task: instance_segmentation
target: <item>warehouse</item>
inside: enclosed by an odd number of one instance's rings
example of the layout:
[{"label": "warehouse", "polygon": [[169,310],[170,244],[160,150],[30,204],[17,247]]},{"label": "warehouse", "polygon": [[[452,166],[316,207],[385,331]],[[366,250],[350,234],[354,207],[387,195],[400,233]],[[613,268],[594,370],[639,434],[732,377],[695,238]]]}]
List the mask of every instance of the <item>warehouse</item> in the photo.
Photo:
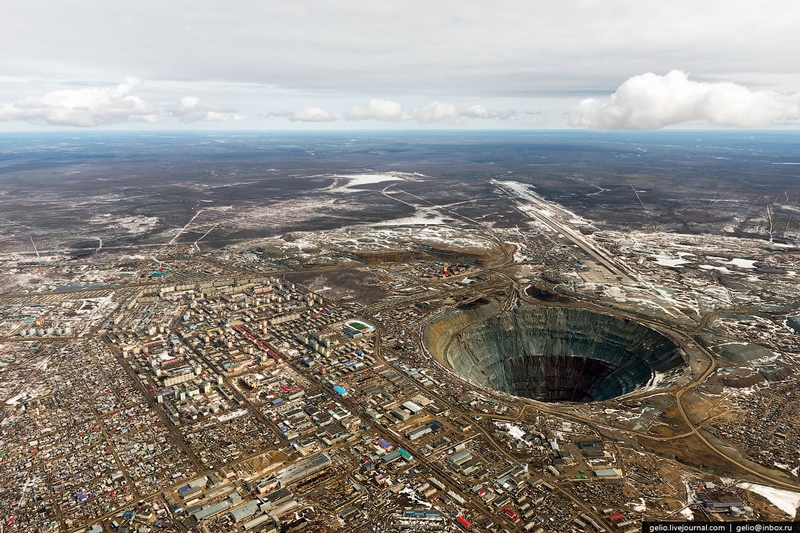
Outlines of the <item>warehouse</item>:
[{"label": "warehouse", "polygon": [[274,474],[274,479],[284,487],[321,470],[331,465],[330,457],[325,453],[321,453],[299,461],[281,470]]}]

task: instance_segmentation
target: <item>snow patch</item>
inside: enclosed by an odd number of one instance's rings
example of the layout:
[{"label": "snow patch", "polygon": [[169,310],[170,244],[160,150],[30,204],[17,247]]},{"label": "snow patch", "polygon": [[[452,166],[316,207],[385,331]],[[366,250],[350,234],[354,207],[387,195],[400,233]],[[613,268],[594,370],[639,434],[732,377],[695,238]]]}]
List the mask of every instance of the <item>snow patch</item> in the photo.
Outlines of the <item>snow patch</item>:
[{"label": "snow patch", "polygon": [[606,286],[605,289],[605,293],[616,301],[619,302],[626,302],[626,294],[620,287],[616,286]]},{"label": "snow patch", "polygon": [[675,259],[670,258],[666,256],[658,255],[654,257],[656,264],[663,266],[670,267],[676,267],[680,268],[683,265],[691,262],[681,258]]},{"label": "snow patch", "polygon": [[132,234],[138,234],[150,231],[159,225],[159,221],[158,217],[139,215],[114,218],[111,214],[104,214],[93,217],[89,221],[90,224],[107,226],[114,229],[121,229]]},{"label": "snow patch", "polygon": [[723,266],[723,267],[714,266],[705,264],[699,266],[700,269],[707,270],[716,270],[723,273],[727,274],[731,274],[734,273],[727,268]]},{"label": "snow patch", "polygon": [[514,424],[508,423],[501,425],[506,428],[509,434],[513,437],[518,440],[522,440],[526,432]]},{"label": "snow patch", "polygon": [[418,505],[425,506],[428,510],[432,507],[431,503],[421,499],[417,496],[416,492],[412,490],[407,486],[398,492],[402,494],[406,495],[408,499]]},{"label": "snow patch", "polygon": [[343,192],[348,192],[354,190],[361,190],[357,187],[364,185],[379,183],[387,181],[404,181],[401,177],[389,174],[359,174],[357,175],[336,175],[333,177],[347,179],[348,183],[345,185],[331,189],[332,191]]},{"label": "snow patch", "polygon": [[642,513],[646,511],[647,509],[646,503],[644,499],[645,498],[639,498],[640,502],[638,503],[631,503],[633,510],[637,512]]},{"label": "snow patch", "polygon": [[755,266],[756,260],[750,260],[735,258],[726,263],[740,268],[748,269],[752,269],[756,268]]},{"label": "snow patch", "polygon": [[423,226],[436,225],[442,225],[446,224],[444,218],[440,217],[430,217],[432,218],[415,216],[413,217],[408,217],[384,221],[373,224],[375,226],[396,226],[419,225]]},{"label": "snow patch", "polygon": [[26,397],[27,397],[27,392],[22,392],[13,397],[9,399],[4,402],[8,405],[18,405],[20,400]]},{"label": "snow patch", "polygon": [[800,493],[746,482],[741,482],[735,486],[758,494],[769,500],[773,505],[788,515],[793,519],[796,517],[796,512],[797,508],[800,503]]}]

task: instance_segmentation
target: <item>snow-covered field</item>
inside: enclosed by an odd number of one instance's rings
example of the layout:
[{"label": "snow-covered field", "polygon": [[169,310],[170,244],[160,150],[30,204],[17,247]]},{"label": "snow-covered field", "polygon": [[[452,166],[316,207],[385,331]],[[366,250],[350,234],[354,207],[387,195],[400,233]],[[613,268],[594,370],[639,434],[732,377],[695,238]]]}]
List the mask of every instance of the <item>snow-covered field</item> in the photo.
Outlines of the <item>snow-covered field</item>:
[{"label": "snow-covered field", "polygon": [[138,215],[134,216],[115,217],[111,214],[104,214],[90,218],[89,224],[104,226],[117,229],[121,229],[129,233],[134,234],[145,233],[155,228],[159,223],[158,217]]},{"label": "snow-covered field", "polygon": [[686,264],[690,263],[690,261],[680,258],[671,258],[667,256],[656,256],[655,259],[656,264],[663,266],[670,267],[681,267]]},{"label": "snow-covered field", "polygon": [[735,486],[753,492],[762,496],[770,501],[774,505],[793,519],[796,517],[797,508],[800,503],[800,493],[746,482],[741,482]]},{"label": "snow-covered field", "polygon": [[755,266],[756,260],[751,260],[735,258],[726,263],[740,268],[748,269],[752,269],[756,268]]},{"label": "snow-covered field", "polygon": [[394,174],[357,174],[355,175],[337,175],[333,177],[347,179],[348,181],[346,185],[333,188],[330,190],[339,191],[358,190],[359,186],[392,181],[401,181],[404,179]]}]

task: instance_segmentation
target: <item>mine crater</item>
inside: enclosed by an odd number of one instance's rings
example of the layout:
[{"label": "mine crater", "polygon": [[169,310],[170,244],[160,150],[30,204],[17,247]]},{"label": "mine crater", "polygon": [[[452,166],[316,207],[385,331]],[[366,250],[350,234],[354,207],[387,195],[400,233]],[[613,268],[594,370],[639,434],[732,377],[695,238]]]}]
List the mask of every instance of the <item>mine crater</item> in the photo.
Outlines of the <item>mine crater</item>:
[{"label": "mine crater", "polygon": [[[510,394],[547,402],[592,402],[606,400],[630,393],[650,383],[657,372],[662,373],[685,365],[680,349],[671,339],[649,327],[628,319],[581,309],[559,307],[520,308],[478,320],[471,320],[466,326],[453,333],[447,342],[434,343],[443,353],[435,354],[439,360],[463,376],[484,386]],[[446,334],[449,328],[440,328],[438,332]]]}]

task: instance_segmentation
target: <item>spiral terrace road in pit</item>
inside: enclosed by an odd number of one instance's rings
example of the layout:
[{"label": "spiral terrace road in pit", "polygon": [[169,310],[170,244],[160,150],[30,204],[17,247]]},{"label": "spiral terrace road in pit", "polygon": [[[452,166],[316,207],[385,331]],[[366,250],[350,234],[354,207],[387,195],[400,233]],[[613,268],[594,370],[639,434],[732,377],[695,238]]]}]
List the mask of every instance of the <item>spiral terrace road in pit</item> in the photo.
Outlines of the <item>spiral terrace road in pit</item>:
[{"label": "spiral terrace road in pit", "polygon": [[456,333],[445,349],[442,357],[452,369],[475,382],[502,392],[546,402],[582,402],[601,401],[627,394],[648,383],[656,372],[663,372],[685,364],[679,348],[672,340],[654,330],[630,320],[580,309],[560,308],[516,309],[471,325]]}]

